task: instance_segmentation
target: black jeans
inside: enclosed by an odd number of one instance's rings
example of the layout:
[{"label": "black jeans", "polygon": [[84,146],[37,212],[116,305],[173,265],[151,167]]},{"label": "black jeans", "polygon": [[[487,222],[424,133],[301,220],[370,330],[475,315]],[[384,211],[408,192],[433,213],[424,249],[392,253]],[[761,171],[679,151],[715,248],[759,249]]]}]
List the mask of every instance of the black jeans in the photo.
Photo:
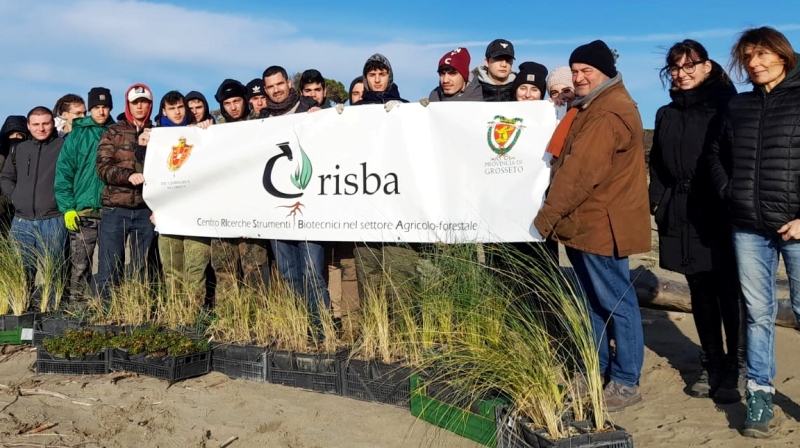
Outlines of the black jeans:
[{"label": "black jeans", "polygon": [[[726,353],[731,356],[735,356],[740,360],[744,360],[746,353],[746,339],[745,328],[742,310],[742,299],[741,290],[736,271],[725,272],[709,271],[694,274],[686,275],[691,297],[691,303],[696,327],[702,348],[710,362],[721,362]],[[722,328],[726,338],[723,344]]]}]

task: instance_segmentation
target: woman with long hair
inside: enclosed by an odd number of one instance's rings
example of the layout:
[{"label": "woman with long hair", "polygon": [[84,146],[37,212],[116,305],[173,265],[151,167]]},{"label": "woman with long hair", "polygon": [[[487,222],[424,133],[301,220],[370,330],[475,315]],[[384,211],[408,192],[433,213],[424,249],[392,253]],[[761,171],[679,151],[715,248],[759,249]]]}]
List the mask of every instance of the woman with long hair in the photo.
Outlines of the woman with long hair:
[{"label": "woman with long hair", "polygon": [[718,193],[728,200],[738,271],[747,312],[747,382],[746,389],[747,413],[741,434],[753,437],[768,437],[773,413],[772,401],[775,391],[772,381],[775,375],[775,319],[777,311],[776,283],[779,255],[784,261],[789,278],[792,304],[796,315],[800,320],[800,154],[797,150],[800,134],[800,69],[797,55],[784,35],[769,26],[744,30],[731,50],[731,71],[752,84],[752,91],[741,93],[730,101],[723,131],[709,153],[709,160]]},{"label": "woman with long hair", "polygon": [[685,275],[689,286],[693,315],[701,346],[701,375],[690,387],[690,395],[697,397],[713,397],[717,402],[732,403],[742,400],[738,389],[739,365],[740,291],[733,251],[732,237],[723,202],[716,194],[707,165],[702,156],[709,137],[717,135],[729,100],[737,93],[733,83],[718,63],[710,59],[707,50],[697,41],[688,39],[671,46],[666,55],[666,63],[661,72],[663,84],[668,85],[671,102],[658,110],[650,159],[650,203],[658,227],[660,267]]}]

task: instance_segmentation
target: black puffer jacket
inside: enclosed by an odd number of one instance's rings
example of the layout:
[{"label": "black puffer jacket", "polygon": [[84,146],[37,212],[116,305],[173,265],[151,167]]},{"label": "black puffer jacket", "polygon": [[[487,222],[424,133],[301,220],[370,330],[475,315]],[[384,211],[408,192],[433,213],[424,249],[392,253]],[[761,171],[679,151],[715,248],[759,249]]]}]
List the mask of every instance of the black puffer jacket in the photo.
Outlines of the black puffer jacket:
[{"label": "black puffer jacket", "polygon": [[786,78],[768,93],[761,86],[756,86],[753,91],[739,94],[730,101],[728,114],[724,128],[715,144],[711,146],[709,156],[714,182],[719,194],[729,200],[731,223],[735,228],[762,232],[770,236],[777,236],[776,231],[789,221],[800,218],[800,64],[788,74]]},{"label": "black puffer jacket", "polygon": [[717,62],[712,62],[712,72],[702,84],[691,90],[670,90],[672,102],[658,110],[652,150],[650,154],[650,184],[649,188],[651,209],[655,214],[659,235],[659,255],[661,268],[685,274],[693,274],[712,270],[719,267],[717,255],[724,251],[725,256],[733,257],[732,246],[723,202],[717,196],[709,175],[708,165],[702,156],[706,145],[717,134],[729,100],[736,94],[736,89]]}]

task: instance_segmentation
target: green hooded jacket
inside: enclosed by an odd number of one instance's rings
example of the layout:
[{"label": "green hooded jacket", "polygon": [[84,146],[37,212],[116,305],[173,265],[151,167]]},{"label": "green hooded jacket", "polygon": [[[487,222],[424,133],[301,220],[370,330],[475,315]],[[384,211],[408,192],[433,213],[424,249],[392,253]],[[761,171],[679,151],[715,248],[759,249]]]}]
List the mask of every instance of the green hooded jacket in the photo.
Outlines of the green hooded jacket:
[{"label": "green hooded jacket", "polygon": [[66,138],[57,161],[54,189],[59,210],[63,213],[73,210],[80,212],[85,210],[84,214],[97,214],[102,209],[101,196],[104,184],[96,172],[98,145],[108,126],[115,123],[111,118],[103,125],[98,125],[90,116],[73,120],[73,128]]}]

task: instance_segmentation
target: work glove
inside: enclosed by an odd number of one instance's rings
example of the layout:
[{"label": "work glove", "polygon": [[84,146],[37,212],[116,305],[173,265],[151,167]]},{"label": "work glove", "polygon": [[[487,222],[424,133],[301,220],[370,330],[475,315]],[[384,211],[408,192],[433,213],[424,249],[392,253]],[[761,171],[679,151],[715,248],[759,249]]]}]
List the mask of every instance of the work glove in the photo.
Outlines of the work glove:
[{"label": "work glove", "polygon": [[401,103],[401,101],[395,100],[391,100],[387,102],[384,105],[386,112],[388,112],[392,110],[393,108]]},{"label": "work glove", "polygon": [[419,102],[422,106],[427,107],[430,102],[431,101],[427,98],[423,98],[419,100]]},{"label": "work glove", "polygon": [[336,105],[335,108],[338,114],[342,114],[342,113],[344,110],[344,104],[340,103]]},{"label": "work glove", "polygon": [[64,218],[66,227],[69,231],[76,232],[79,230],[79,224],[80,220],[77,211],[71,210],[64,214]]}]

